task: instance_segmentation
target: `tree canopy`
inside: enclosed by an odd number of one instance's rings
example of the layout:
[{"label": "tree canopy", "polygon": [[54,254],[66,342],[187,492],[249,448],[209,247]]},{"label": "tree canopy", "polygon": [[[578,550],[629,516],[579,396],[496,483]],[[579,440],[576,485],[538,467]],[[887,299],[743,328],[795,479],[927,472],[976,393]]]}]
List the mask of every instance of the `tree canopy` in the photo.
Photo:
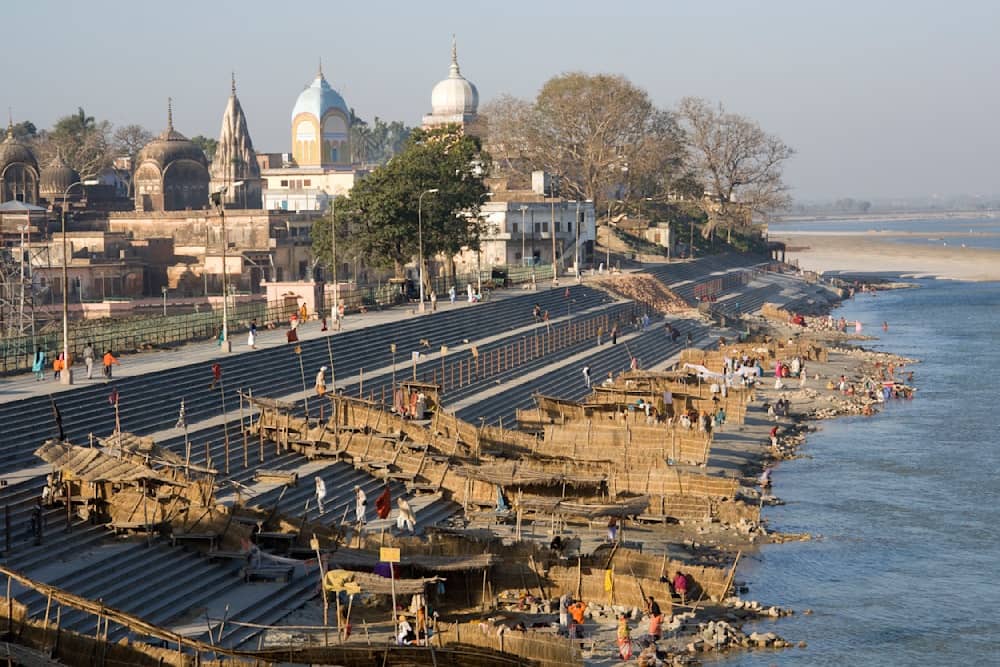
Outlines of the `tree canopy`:
[{"label": "tree canopy", "polygon": [[780,139],[764,131],[756,122],[737,114],[727,112],[721,103],[716,106],[703,99],[689,97],[682,100],[679,106],[679,117],[685,132],[691,169],[712,196],[701,199],[708,217],[708,224],[702,229],[706,237],[716,227],[732,228],[749,225],[754,215],[771,212],[787,205],[790,199],[782,177],[782,166],[795,152]]},{"label": "tree canopy", "polygon": [[681,135],[673,113],[656,108],[644,90],[620,75],[569,73],[551,78],[531,103],[504,95],[484,108],[490,126],[491,147],[504,167],[516,171],[544,170],[557,178],[563,196],[597,201],[612,196],[624,199],[653,195],[682,163]]},{"label": "tree canopy", "polygon": [[135,124],[130,124],[116,128],[113,134],[113,147],[118,154],[127,156],[131,159],[134,167],[136,158],[140,150],[154,138],[154,134],[142,126]]},{"label": "tree canopy", "polygon": [[87,114],[83,108],[78,108],[77,112],[59,119],[50,131],[40,133],[35,145],[43,162],[49,161],[58,153],[68,165],[85,177],[96,174],[111,164],[113,151],[110,138],[111,124],[107,121],[97,121],[94,117]]},{"label": "tree canopy", "polygon": [[218,140],[202,135],[196,135],[191,138],[192,143],[202,149],[209,161],[213,160],[218,144]]},{"label": "tree canopy", "polygon": [[[451,257],[465,248],[478,249],[481,228],[477,215],[482,198],[488,191],[484,183],[489,156],[484,155],[479,140],[463,133],[457,125],[429,130],[414,129],[399,154],[355,184],[349,198],[338,197],[336,201],[336,225],[339,239],[343,238],[354,254],[364,257],[369,265],[392,267],[397,277],[403,277],[405,263],[418,255],[418,229],[422,211],[422,234],[424,261],[441,252]],[[330,220],[329,216],[314,223],[312,233],[314,258],[327,266],[331,266]],[[420,196],[429,189],[438,189],[437,193],[430,193]]]},{"label": "tree canopy", "polygon": [[412,129],[399,121],[387,122],[376,116],[371,126],[355,114],[351,109],[351,142],[352,162],[363,165],[378,164],[383,164],[401,151]]}]

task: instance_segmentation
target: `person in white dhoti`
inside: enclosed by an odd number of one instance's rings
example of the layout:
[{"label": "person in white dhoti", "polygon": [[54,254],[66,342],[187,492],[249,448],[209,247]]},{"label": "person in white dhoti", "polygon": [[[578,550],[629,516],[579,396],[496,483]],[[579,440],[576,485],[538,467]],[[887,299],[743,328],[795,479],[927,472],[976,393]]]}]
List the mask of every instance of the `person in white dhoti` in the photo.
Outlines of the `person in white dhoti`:
[{"label": "person in white dhoti", "polygon": [[356,518],[356,522],[362,526],[366,523],[366,508],[367,496],[361,487],[357,485],[354,486],[356,505],[355,510]]},{"label": "person in white dhoti", "polygon": [[318,507],[321,515],[324,513],[323,502],[327,494],[325,483],[321,477],[317,476],[315,478],[315,494]]}]

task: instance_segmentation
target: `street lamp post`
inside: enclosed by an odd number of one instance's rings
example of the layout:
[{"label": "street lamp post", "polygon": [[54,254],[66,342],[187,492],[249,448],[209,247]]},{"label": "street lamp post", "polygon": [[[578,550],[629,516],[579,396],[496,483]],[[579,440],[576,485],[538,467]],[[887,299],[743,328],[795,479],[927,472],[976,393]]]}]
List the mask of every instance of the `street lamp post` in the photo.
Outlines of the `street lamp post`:
[{"label": "street lamp post", "polygon": [[62,253],[63,257],[62,266],[62,284],[63,288],[62,301],[63,347],[63,368],[60,374],[60,380],[61,384],[69,385],[73,384],[69,346],[68,323],[68,266],[70,259],[68,249],[66,221],[66,211],[69,193],[72,188],[78,185],[88,186],[96,185],[100,182],[96,178],[74,182],[66,188],[62,202],[61,219]]},{"label": "street lamp post", "polygon": [[520,211],[522,215],[521,225],[522,247],[522,267],[525,266],[526,259],[525,228],[525,216],[528,206],[524,205],[520,205]]},{"label": "street lamp post", "polygon": [[554,196],[550,202],[550,231],[552,251],[552,261],[553,281],[553,285],[558,284],[558,277],[556,251],[556,238],[555,231],[554,208],[555,199]]},{"label": "street lamp post", "polygon": [[578,199],[576,203],[575,230],[574,263],[575,270],[578,283],[582,281],[582,274],[579,259],[580,255],[579,251],[580,235],[580,226],[581,222],[580,217],[580,202]]},{"label": "street lamp post", "polygon": [[[481,248],[482,240],[480,236],[479,241],[479,246],[477,250],[477,294],[482,295],[481,265]],[[479,196],[480,202],[487,197],[491,197],[495,194],[492,192],[487,192]]]},{"label": "street lamp post", "polygon": [[439,188],[433,188],[422,191],[418,198],[418,239],[419,283],[419,297],[420,301],[419,308],[419,312],[425,312],[424,293],[424,262],[422,240],[422,199],[424,195],[439,192]]},{"label": "street lamp post", "polygon": [[230,353],[232,348],[228,330],[228,270],[227,261],[228,243],[225,223],[224,204],[223,198],[228,190],[227,186],[223,186],[220,190],[212,194],[211,198],[219,213],[220,217],[222,236],[222,294],[223,302],[222,317],[221,350],[226,353]]},{"label": "street lamp post", "polygon": [[611,268],[610,263],[610,259],[611,229],[611,212],[613,200],[609,199],[608,206],[607,227],[606,252],[606,261],[605,266],[607,271],[610,273]]},{"label": "street lamp post", "polygon": [[163,311],[164,318],[167,314],[167,296],[168,290],[167,286],[161,286],[161,290],[163,301],[162,307]]},{"label": "street lamp post", "polygon": [[335,329],[339,331],[340,327],[339,308],[339,288],[336,255],[336,235],[335,212],[335,201],[336,197],[335,195],[330,198],[331,226],[331,248],[332,252],[331,265],[331,274],[333,286],[333,297],[331,313],[331,319],[335,326]]}]

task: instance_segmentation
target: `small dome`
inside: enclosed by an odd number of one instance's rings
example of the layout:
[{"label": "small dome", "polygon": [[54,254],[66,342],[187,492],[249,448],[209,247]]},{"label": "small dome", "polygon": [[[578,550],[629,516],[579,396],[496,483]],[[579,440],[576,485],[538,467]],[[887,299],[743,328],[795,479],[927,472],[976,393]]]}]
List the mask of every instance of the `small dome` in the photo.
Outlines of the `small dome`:
[{"label": "small dome", "polygon": [[15,138],[13,131],[12,123],[8,128],[6,139],[0,145],[0,172],[4,171],[10,164],[23,163],[29,165],[37,170],[37,161],[33,152],[29,147]]},{"label": "small dome", "polygon": [[311,85],[301,92],[294,106],[291,117],[292,121],[301,113],[309,113],[321,120],[330,109],[338,109],[347,117],[351,117],[348,107],[342,96],[329,85],[321,69]]},{"label": "small dome", "polygon": [[174,161],[184,159],[196,161],[207,168],[208,162],[203,150],[180,133],[174,130],[172,122],[172,108],[168,105],[168,127],[155,139],[142,148],[137,157],[137,165],[150,160],[155,162],[162,168]]},{"label": "small dome", "polygon": [[41,172],[40,181],[40,192],[44,195],[64,195],[69,187],[80,181],[80,174],[65,163],[58,152],[54,160]]},{"label": "small dome", "polygon": [[432,91],[432,115],[437,116],[476,115],[478,110],[479,95],[475,86],[461,75],[457,59],[457,48],[453,41],[451,62],[449,76],[435,85]]}]

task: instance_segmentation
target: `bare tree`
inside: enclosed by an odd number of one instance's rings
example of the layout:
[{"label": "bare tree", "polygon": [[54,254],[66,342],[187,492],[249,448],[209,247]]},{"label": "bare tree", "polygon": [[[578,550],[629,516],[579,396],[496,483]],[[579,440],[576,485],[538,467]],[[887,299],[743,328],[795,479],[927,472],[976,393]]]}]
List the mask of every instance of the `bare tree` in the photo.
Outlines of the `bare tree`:
[{"label": "bare tree", "polygon": [[154,138],[154,134],[142,126],[135,124],[131,124],[119,127],[113,132],[113,148],[118,154],[128,156],[134,166],[137,155],[140,150]]},{"label": "bare tree", "polygon": [[686,136],[687,147],[695,177],[711,191],[701,198],[701,204],[709,219],[702,232],[707,238],[716,227],[731,228],[750,225],[755,215],[766,214],[787,206],[790,200],[782,175],[783,163],[795,153],[777,136],[766,133],[756,122],[740,115],[726,112],[721,104],[714,106],[704,99],[687,97],[680,102],[678,115]]},{"label": "bare tree", "polygon": [[500,167],[523,173],[540,168],[558,177],[564,195],[597,201],[611,194],[627,199],[635,190],[644,191],[661,178],[664,172],[679,162],[681,147],[678,127],[672,114],[655,108],[646,91],[619,75],[568,73],[550,79],[543,87],[533,104],[504,95],[484,109],[490,128],[490,151],[499,162]]},{"label": "bare tree", "polygon": [[111,124],[107,121],[97,121],[80,107],[75,114],[62,117],[56,123],[51,131],[41,132],[35,145],[41,162],[48,163],[58,152],[66,163],[85,177],[95,174],[111,164]]}]

